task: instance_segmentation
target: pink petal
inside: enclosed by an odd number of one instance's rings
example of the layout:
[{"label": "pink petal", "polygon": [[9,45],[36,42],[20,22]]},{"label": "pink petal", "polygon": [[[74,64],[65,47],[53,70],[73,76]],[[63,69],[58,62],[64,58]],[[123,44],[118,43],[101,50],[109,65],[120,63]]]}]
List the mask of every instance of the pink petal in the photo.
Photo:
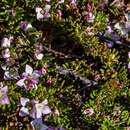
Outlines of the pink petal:
[{"label": "pink petal", "polygon": [[9,93],[8,92],[8,86],[4,86],[6,87],[0,88],[0,90],[5,94]]},{"label": "pink petal", "polygon": [[24,83],[24,79],[19,80],[16,84],[17,85],[21,87],[25,85]]}]

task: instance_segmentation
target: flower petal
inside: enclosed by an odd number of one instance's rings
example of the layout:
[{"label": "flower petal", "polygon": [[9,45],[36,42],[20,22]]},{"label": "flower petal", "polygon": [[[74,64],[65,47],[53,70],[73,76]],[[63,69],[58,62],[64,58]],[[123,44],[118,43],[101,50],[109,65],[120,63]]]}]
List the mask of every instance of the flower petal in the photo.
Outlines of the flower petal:
[{"label": "flower petal", "polygon": [[48,106],[44,106],[43,110],[42,111],[43,114],[49,114],[51,111],[49,107]]},{"label": "flower petal", "polygon": [[25,85],[24,83],[24,79],[19,80],[16,84],[17,85],[21,87]]},{"label": "flower petal", "polygon": [[5,94],[9,93],[8,92],[8,86],[4,86],[6,87],[0,88],[0,90]]},{"label": "flower petal", "polygon": [[31,122],[31,126],[33,127],[33,130],[48,130],[48,126],[44,125],[42,121],[42,118],[37,118],[39,119],[36,119]]},{"label": "flower petal", "polygon": [[33,78],[36,79],[37,79],[41,76],[42,72],[38,70],[35,70],[33,73]]},{"label": "flower petal", "polygon": [[31,101],[27,98],[20,97],[20,104],[23,106],[25,106],[27,102]]},{"label": "flower petal", "polygon": [[29,115],[29,112],[27,108],[23,107],[22,107],[19,112],[19,116],[23,117]]},{"label": "flower petal", "polygon": [[37,13],[41,13],[40,12],[42,9],[43,8],[37,7],[36,6],[35,10]]},{"label": "flower petal", "polygon": [[26,73],[31,75],[33,71],[33,68],[31,66],[27,65],[26,66],[25,71]]},{"label": "flower petal", "polygon": [[48,104],[48,100],[46,98],[42,103],[42,104],[47,105]]}]

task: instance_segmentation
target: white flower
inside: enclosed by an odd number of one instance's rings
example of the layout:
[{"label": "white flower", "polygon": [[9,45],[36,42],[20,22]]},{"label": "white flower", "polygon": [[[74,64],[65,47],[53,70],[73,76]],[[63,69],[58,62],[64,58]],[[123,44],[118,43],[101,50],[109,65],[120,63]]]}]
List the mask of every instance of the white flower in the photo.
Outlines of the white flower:
[{"label": "white flower", "polygon": [[93,22],[95,18],[94,13],[93,15],[90,11],[87,15],[87,22]]},{"label": "white flower", "polygon": [[124,37],[130,30],[130,28],[126,28],[130,26],[129,23],[122,23],[124,22],[120,23],[119,22],[115,24],[114,27],[120,30],[121,33]]},{"label": "white flower", "polygon": [[31,101],[27,98],[20,97],[20,105],[22,105],[22,106],[19,112],[19,115],[23,117],[24,116],[28,115],[35,119],[43,117],[42,116],[42,114],[46,114],[45,115],[50,113],[51,111],[49,107],[47,106],[48,102],[46,98],[42,103],[38,103],[37,101],[33,100],[31,100]]},{"label": "white flower", "polygon": [[20,77],[18,73],[18,69],[15,67],[10,67],[12,66],[8,64],[6,65],[1,65],[1,68],[5,71],[4,76],[4,80],[14,79],[18,79]]},{"label": "white flower", "polygon": [[[49,18],[51,16],[49,12],[49,11],[51,7],[50,5],[45,5],[44,11],[42,8],[38,7],[35,8],[35,10],[37,14],[37,18],[38,20],[42,18]],[[43,14],[40,12],[45,11],[45,13]]]},{"label": "white flower", "polygon": [[31,122],[31,127],[32,125],[33,130],[48,130],[48,126],[44,125],[42,121],[42,118],[37,118],[39,119],[36,119]]},{"label": "white flower", "polygon": [[21,21],[21,28],[25,31],[26,31],[30,28],[32,28],[32,25],[29,23],[25,21]]},{"label": "white flower", "polygon": [[2,40],[1,47],[10,47],[10,43],[13,41],[13,37],[9,37],[9,39],[7,38],[3,38]]},{"label": "white flower", "polygon": [[34,56],[37,60],[42,60],[42,59],[44,55],[41,53],[35,53]]},{"label": "white flower", "polygon": [[5,59],[10,57],[10,53],[8,48],[4,50],[3,49],[2,54],[3,58],[5,58]]}]

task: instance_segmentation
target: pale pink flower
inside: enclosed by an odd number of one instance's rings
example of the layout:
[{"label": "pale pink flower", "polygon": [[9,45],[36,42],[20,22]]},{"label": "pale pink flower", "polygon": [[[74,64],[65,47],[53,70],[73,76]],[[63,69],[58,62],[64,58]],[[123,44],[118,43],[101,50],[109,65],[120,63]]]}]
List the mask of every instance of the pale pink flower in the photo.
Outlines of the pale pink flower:
[{"label": "pale pink flower", "polygon": [[36,84],[38,83],[40,75],[41,75],[41,71],[37,70],[34,70],[33,72],[33,68],[31,66],[27,65],[26,64],[25,70],[26,71],[22,74],[23,78],[19,80],[16,84],[21,87],[23,87],[21,86],[25,87],[26,90],[29,90],[31,86],[36,89],[37,89],[37,85]]},{"label": "pale pink flower", "polygon": [[19,78],[18,69],[18,68],[14,66],[12,68],[11,64],[7,64],[5,65],[1,65],[1,68],[5,71],[4,76],[4,80],[17,79]]},{"label": "pale pink flower", "polygon": [[62,15],[62,11],[60,10],[58,10],[57,17],[61,17]]},{"label": "pale pink flower", "polygon": [[46,115],[50,113],[51,111],[49,107],[47,106],[48,102],[46,98],[42,103],[38,103],[37,101],[33,100],[31,100],[27,98],[20,97],[20,105],[22,105],[22,106],[19,112],[19,115],[23,117],[24,116],[28,115],[35,119],[43,117],[42,116],[42,114]]},{"label": "pale pink flower", "polygon": [[90,12],[87,14],[87,22],[93,22],[95,18],[94,14]]},{"label": "pale pink flower", "polygon": [[14,8],[11,8],[11,12],[13,17],[15,17],[15,12]]},{"label": "pale pink flower", "polygon": [[82,113],[85,114],[89,114],[87,115],[92,116],[94,112],[93,108],[88,108]]},{"label": "pale pink flower", "polygon": [[35,10],[37,14],[37,18],[38,20],[44,18],[49,18],[51,16],[49,12],[49,11],[51,7],[50,5],[45,5],[44,11],[46,12],[43,14],[41,13],[43,9],[39,7],[36,7]]},{"label": "pale pink flower", "polygon": [[43,66],[41,69],[42,74],[46,74],[46,70]]},{"label": "pale pink flower", "polygon": [[21,28],[25,31],[26,31],[30,28],[32,28],[32,25],[26,21],[21,21]]},{"label": "pale pink flower", "polygon": [[9,104],[10,102],[8,96],[7,97],[8,91],[8,86],[3,87],[3,85],[4,84],[0,83],[1,84],[0,93],[0,104],[4,105],[5,104]]},{"label": "pale pink flower", "polygon": [[76,0],[70,0],[70,4],[74,5],[78,5],[78,1],[77,3]]},{"label": "pale pink flower", "polygon": [[5,58],[5,59],[10,57],[10,52],[8,48],[4,50],[3,49],[2,54],[3,58]]},{"label": "pale pink flower", "polygon": [[91,10],[91,5],[89,4],[87,4],[87,9],[90,10]]},{"label": "pale pink flower", "polygon": [[35,53],[34,56],[34,58],[38,60],[42,60],[42,59],[44,55],[41,53]]},{"label": "pale pink flower", "polygon": [[40,42],[37,46],[36,44],[36,50],[37,52],[41,52],[43,50],[43,46]]},{"label": "pale pink flower", "polygon": [[6,38],[6,37],[2,39],[1,47],[10,47],[10,45],[14,38],[12,37]]}]

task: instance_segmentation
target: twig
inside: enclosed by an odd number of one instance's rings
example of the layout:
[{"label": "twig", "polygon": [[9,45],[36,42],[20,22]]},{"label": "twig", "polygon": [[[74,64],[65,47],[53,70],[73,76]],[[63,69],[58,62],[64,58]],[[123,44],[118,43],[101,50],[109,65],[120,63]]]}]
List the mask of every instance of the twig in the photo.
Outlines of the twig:
[{"label": "twig", "polygon": [[126,44],[128,43],[123,43],[119,41],[116,41],[112,39],[105,36],[98,34],[93,35],[97,37],[98,37],[98,38],[103,40],[107,42],[112,42],[116,44],[125,46],[129,48],[130,48],[130,45]]},{"label": "twig", "polygon": [[43,46],[43,47],[46,51],[59,54],[60,56],[64,56],[60,58],[82,58],[83,56],[70,55],[67,55],[63,53],[55,51],[55,50],[47,48],[48,47]]},{"label": "twig", "polygon": [[97,82],[87,79],[82,77],[77,74],[74,74],[73,72],[66,70],[62,67],[61,66],[57,66],[56,69],[57,70],[58,70],[61,75],[68,75],[73,76],[75,80],[77,80],[81,81],[84,86],[84,87],[77,90],[77,91],[81,91],[91,86],[94,86],[98,84]]}]

